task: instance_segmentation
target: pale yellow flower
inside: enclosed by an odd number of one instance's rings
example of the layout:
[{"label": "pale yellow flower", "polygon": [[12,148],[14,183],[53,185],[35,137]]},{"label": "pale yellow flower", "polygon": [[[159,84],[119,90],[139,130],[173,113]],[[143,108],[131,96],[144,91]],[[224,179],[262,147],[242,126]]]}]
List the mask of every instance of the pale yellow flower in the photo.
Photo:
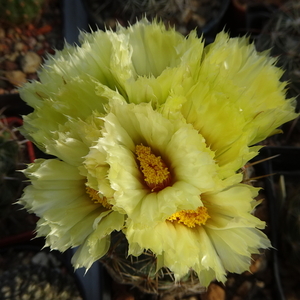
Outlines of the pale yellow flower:
[{"label": "pale yellow flower", "polygon": [[80,267],[84,266],[88,268],[98,259],[106,253],[110,245],[110,233],[115,230],[119,230],[123,228],[124,222],[124,216],[110,209],[106,202],[98,196],[96,192],[86,186],[86,178],[79,174],[78,168],[62,161],[55,159],[38,159],[35,163],[31,164],[24,172],[27,177],[31,180],[31,184],[25,188],[24,194],[20,200],[27,210],[33,212],[40,218],[37,225],[37,236],[46,236],[46,246],[63,252],[71,247],[80,246],[73,258],[73,263],[75,267]]},{"label": "pale yellow flower", "polygon": [[[76,102],[82,94],[78,93],[78,98],[74,97],[74,103],[63,101],[59,96],[55,100],[45,99],[37,108],[34,113],[24,118],[26,131],[45,152],[54,155],[59,159],[38,160],[27,168],[24,172],[32,183],[24,190],[24,194],[20,201],[28,210],[36,214],[40,219],[37,224],[37,235],[46,237],[46,245],[53,249],[64,251],[71,247],[79,247],[72,260],[75,267],[84,267],[89,268],[92,264],[106,253],[110,245],[110,233],[115,230],[121,230],[124,225],[125,216],[113,210],[110,204],[94,189],[90,185],[83,165],[84,157],[89,153],[90,149],[98,140],[103,123],[97,110],[93,113],[91,109],[76,111]],[[80,115],[84,120],[78,117],[74,118],[67,115],[69,109],[75,111],[74,115]],[[68,94],[67,88],[64,95]]]},{"label": "pale yellow flower", "polygon": [[285,83],[280,82],[282,71],[274,65],[275,60],[269,57],[267,53],[258,53],[247,38],[231,38],[224,31],[217,36],[215,42],[204,48],[204,42],[193,31],[187,38],[172,29],[166,29],[162,23],[155,21],[151,23],[144,19],[127,28],[118,26],[117,31],[98,31],[91,33],[80,33],[81,46],[73,46],[67,45],[63,51],[58,51],[54,57],[49,57],[39,75],[41,82],[28,83],[20,90],[22,98],[36,110],[25,119],[25,134],[36,141],[43,150],[51,154],[45,147],[49,138],[49,132],[60,131],[59,124],[64,124],[69,118],[86,120],[95,110],[98,114],[105,114],[105,106],[110,98],[121,98],[129,103],[149,103],[168,118],[180,118],[185,122],[191,123],[199,131],[216,155],[217,162],[222,168],[222,176],[226,178],[234,173],[258,153],[259,147],[249,147],[277,132],[280,125],[296,117],[293,100],[285,100]]},{"label": "pale yellow flower", "polygon": [[[191,125],[180,121],[169,120],[153,109],[150,104],[126,104],[126,102],[112,101],[107,115],[103,118],[104,126],[97,144],[91,150],[84,162],[85,168],[88,172],[87,176],[90,186],[101,193],[115,209],[125,214],[137,224],[150,226],[165,219],[177,211],[185,209],[196,209],[202,205],[201,194],[205,192],[221,189],[225,184],[219,177],[218,172],[219,167],[214,160],[214,154],[206,144],[204,139]],[[237,182],[241,180],[242,175],[238,174],[226,180],[230,182]]]},{"label": "pale yellow flower", "polygon": [[264,229],[265,223],[251,215],[257,203],[254,198],[259,190],[245,184],[240,184],[242,174],[236,174],[224,179],[219,175],[221,169],[214,159],[215,155],[199,132],[191,125],[180,120],[168,119],[152,108],[151,104],[127,104],[124,100],[111,101],[106,116],[102,118],[104,126],[97,144],[92,147],[83,164],[87,172],[88,184],[100,193],[116,211],[126,214],[126,224],[124,231],[129,244],[129,254],[138,256],[149,248],[158,258],[158,268],[162,266],[168,267],[175,275],[176,279],[183,277],[192,269],[198,274],[201,284],[206,286],[214,279],[225,282],[227,271],[240,273],[248,269],[251,261],[251,254],[258,253],[260,249],[271,247],[268,239],[259,229]]},{"label": "pale yellow flower", "polygon": [[[193,75],[197,73],[204,45],[201,39],[197,38],[195,32],[187,39],[173,29],[169,30],[165,29],[162,23],[155,22],[151,23],[145,19],[128,28],[118,27],[117,32],[107,31],[98,31],[91,33],[80,33],[81,46],[66,45],[62,51],[56,51],[55,56],[49,56],[39,74],[40,82],[35,81],[25,84],[20,90],[20,94],[23,100],[35,110],[25,118],[23,134],[35,142],[41,149],[47,153],[60,157],[54,148],[54,141],[59,141],[63,139],[56,134],[64,132],[64,124],[72,119],[76,123],[78,119],[85,121],[93,114],[103,115],[109,99],[120,98],[131,103],[151,102],[153,107],[157,107],[165,101],[174,86],[190,85]],[[52,149],[48,146],[50,142]]]},{"label": "pale yellow flower", "polygon": [[271,135],[281,131],[277,128],[284,123],[293,119],[297,116],[295,112],[295,99],[285,99],[286,83],[280,82],[283,71],[274,66],[275,59],[270,57],[267,52],[258,53],[253,44],[249,44],[249,38],[229,38],[228,34],[221,32],[217,36],[214,42],[205,48],[199,66],[199,72],[193,78],[196,84],[183,90],[181,86],[173,89],[172,93],[161,110],[164,115],[175,118],[183,117],[187,122],[192,124],[203,136],[207,143],[216,154],[216,159],[221,168],[224,179],[243,166],[252,158],[257,155],[260,147],[249,147]]},{"label": "pale yellow flower", "polygon": [[187,274],[191,269],[196,272],[202,285],[207,286],[211,281],[216,279],[221,282],[225,282],[227,271],[238,273],[248,270],[251,263],[251,254],[259,253],[259,249],[271,247],[268,237],[259,230],[264,228],[265,224],[251,214],[257,202],[253,200],[258,190],[244,184],[237,184],[217,192],[209,192],[201,194],[201,199],[204,206],[194,211],[180,211],[153,227],[138,227],[131,219],[127,219],[125,233],[129,243],[129,254],[139,256],[144,250],[151,250],[158,258],[158,268],[164,266],[170,269],[178,280]]},{"label": "pale yellow flower", "polygon": [[258,54],[246,38],[229,39],[226,33],[219,34],[213,44],[204,49],[204,42],[193,32],[186,38],[172,29],[167,29],[159,22],[150,23],[145,19],[128,28],[118,27],[117,31],[81,33],[81,46],[67,46],[46,62],[39,75],[40,81],[26,84],[20,91],[21,96],[35,111],[24,118],[23,133],[45,152],[58,158],[50,160],[39,160],[24,172],[33,184],[26,189],[21,201],[25,207],[39,216],[38,235],[45,236],[50,247],[63,251],[70,247],[80,246],[74,257],[74,265],[88,267],[107,252],[111,231],[122,230],[126,219],[125,233],[129,243],[129,252],[137,256],[145,249],[150,249],[158,256],[159,266],[168,266],[178,279],[192,268],[197,272],[202,283],[206,285],[214,278],[224,282],[227,270],[240,273],[248,268],[251,254],[270,245],[264,234],[259,231],[265,224],[251,215],[257,190],[240,183],[242,179],[239,169],[258,153],[259,147],[252,145],[277,132],[280,125],[296,117],[292,100],[285,100],[285,83],[279,82],[282,71],[273,66],[274,62],[266,53]]}]

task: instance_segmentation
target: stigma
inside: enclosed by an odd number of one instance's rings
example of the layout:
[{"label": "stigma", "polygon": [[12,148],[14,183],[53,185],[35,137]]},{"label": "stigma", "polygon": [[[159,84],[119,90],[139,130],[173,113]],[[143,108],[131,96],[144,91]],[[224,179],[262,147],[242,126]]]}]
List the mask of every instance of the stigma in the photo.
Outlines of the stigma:
[{"label": "stigma", "polygon": [[161,190],[170,185],[171,181],[171,176],[169,170],[167,166],[161,157],[153,154],[150,147],[145,146],[141,144],[136,146],[136,155],[139,162],[141,173],[142,171],[144,181],[151,190],[151,192],[157,192]]}]

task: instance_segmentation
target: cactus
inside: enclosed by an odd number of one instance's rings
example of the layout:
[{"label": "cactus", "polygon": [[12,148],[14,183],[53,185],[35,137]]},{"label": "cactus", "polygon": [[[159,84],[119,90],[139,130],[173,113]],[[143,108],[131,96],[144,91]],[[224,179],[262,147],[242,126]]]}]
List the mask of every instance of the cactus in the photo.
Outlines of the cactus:
[{"label": "cactus", "polygon": [[43,0],[5,0],[0,0],[0,17],[1,21],[6,23],[9,25],[18,25],[27,24],[33,22],[37,20],[41,14],[43,5],[45,1]]},{"label": "cactus", "polygon": [[293,97],[297,97],[297,108],[299,112],[300,106],[300,51],[299,53],[300,45],[300,25],[299,21],[300,15],[300,3],[297,1],[291,1],[280,7],[280,8],[277,12],[273,14],[268,23],[264,27],[261,34],[257,38],[255,42],[257,48],[260,52],[271,48],[271,55],[278,57],[277,65],[285,70],[282,80],[289,80],[289,85],[288,96]]},{"label": "cactus", "polygon": [[156,257],[150,250],[146,251],[138,257],[135,257],[127,254],[128,244],[124,234],[121,232],[117,232],[112,235],[111,247],[105,256],[99,260],[103,264],[110,275],[116,282],[138,288],[135,292],[141,297],[146,294],[159,295],[161,299],[169,297],[185,297],[202,293],[206,290],[200,283],[196,274],[192,271],[178,282],[174,282],[174,274],[168,269],[164,267],[157,272],[156,268],[157,266]]}]

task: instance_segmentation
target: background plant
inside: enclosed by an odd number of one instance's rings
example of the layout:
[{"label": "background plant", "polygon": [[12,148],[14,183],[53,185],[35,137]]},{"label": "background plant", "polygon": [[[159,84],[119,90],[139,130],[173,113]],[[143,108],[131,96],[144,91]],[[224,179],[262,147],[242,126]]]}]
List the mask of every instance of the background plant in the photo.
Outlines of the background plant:
[{"label": "background plant", "polygon": [[0,17],[1,21],[9,24],[10,25],[14,25],[27,24],[32,22],[40,17],[42,11],[42,7],[45,1],[46,0],[28,0],[24,1],[16,0],[0,0]]}]

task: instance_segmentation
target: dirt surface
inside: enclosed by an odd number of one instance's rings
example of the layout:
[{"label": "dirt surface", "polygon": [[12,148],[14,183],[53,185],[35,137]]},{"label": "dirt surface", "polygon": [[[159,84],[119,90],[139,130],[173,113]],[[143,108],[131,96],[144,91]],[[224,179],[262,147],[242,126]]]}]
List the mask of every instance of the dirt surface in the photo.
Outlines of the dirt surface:
[{"label": "dirt surface", "polygon": [[55,0],[48,0],[45,3],[41,17],[35,23],[15,26],[10,26],[0,21],[0,94],[17,93],[17,87],[32,79],[38,79],[37,72],[47,53],[54,54],[55,50],[63,48],[63,33],[62,29],[63,23],[61,1]]}]

